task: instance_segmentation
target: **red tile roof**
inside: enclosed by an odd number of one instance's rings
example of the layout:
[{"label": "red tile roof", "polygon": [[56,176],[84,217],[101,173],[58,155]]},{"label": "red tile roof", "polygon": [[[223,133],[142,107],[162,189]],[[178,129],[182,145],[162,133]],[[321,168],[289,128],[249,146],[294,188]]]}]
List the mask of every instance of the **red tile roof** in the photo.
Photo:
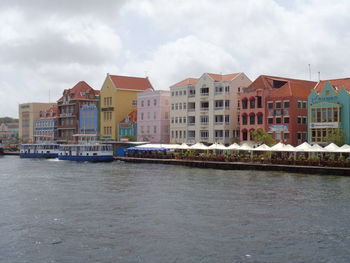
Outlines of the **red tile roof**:
[{"label": "red tile roof", "polygon": [[240,74],[241,73],[235,73],[223,75],[219,74],[207,73],[207,75],[208,75],[215,81],[221,82],[222,81],[230,81],[234,79],[234,78]]},{"label": "red tile roof", "polygon": [[143,91],[148,89],[152,89],[153,91],[153,87],[148,78],[131,77],[127,76],[111,75],[109,75],[114,84],[117,89],[132,90],[138,90]]},{"label": "red tile roof", "polygon": [[[88,94],[93,94],[93,98],[94,97],[99,95],[99,91],[95,90],[84,81],[81,81],[77,83],[73,88],[64,90],[63,94],[72,94],[70,98],[72,100],[87,99],[91,99],[91,97],[87,97]],[[57,101],[59,102],[63,100],[63,97],[62,97]]]},{"label": "red tile roof", "polygon": [[172,87],[177,86],[193,85],[198,81],[198,78],[188,78],[186,79],[185,79],[171,86],[174,86]]},{"label": "red tile roof", "polygon": [[[247,88],[252,89],[265,89],[272,90],[270,96],[275,97],[285,97],[292,96],[303,97],[307,98],[311,91],[316,84],[316,82],[296,79],[287,78],[271,76],[261,75]],[[276,84],[280,86],[277,88],[273,86]]]},{"label": "red tile roof", "polygon": [[341,79],[337,79],[325,80],[319,81],[315,87],[315,90],[318,94],[323,89],[326,83],[326,82],[330,82],[330,83],[335,90],[338,91],[342,88],[343,88],[349,92],[350,92],[350,78],[343,78]]},{"label": "red tile roof", "polygon": [[[128,117],[130,122],[137,122],[137,110],[135,110],[131,111],[128,115]],[[120,122],[125,122],[125,117],[124,119]]]}]

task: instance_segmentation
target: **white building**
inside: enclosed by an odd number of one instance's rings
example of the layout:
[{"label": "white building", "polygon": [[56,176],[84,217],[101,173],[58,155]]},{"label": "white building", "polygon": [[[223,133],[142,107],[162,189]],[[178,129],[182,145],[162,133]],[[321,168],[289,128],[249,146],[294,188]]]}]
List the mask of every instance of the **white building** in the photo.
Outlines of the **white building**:
[{"label": "white building", "polygon": [[241,90],[249,85],[252,81],[243,73],[239,73],[223,75],[218,74],[204,73],[199,79],[189,78],[177,83],[170,87],[171,94],[170,105],[170,141],[173,143],[189,143],[204,142],[211,143],[218,142],[228,144],[239,138],[239,103]]}]

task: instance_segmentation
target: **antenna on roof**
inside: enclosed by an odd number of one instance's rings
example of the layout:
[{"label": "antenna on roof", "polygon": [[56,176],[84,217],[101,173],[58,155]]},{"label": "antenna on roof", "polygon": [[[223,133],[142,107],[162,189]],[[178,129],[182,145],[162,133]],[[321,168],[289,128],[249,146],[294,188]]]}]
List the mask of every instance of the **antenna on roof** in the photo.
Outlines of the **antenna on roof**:
[{"label": "antenna on roof", "polygon": [[309,79],[311,82],[311,64],[308,64],[309,70]]},{"label": "antenna on roof", "polygon": [[320,76],[320,71],[318,71],[318,79],[320,82],[320,78],[321,74]]}]

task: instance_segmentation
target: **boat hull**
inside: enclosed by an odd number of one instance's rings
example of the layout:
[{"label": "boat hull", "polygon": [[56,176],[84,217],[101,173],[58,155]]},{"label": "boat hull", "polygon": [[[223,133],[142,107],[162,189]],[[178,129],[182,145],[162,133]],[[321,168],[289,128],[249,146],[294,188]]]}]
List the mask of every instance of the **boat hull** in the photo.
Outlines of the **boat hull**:
[{"label": "boat hull", "polygon": [[79,156],[59,155],[58,158],[60,160],[65,160],[81,162],[110,162],[114,160],[113,156],[109,155],[105,155],[89,156]]},{"label": "boat hull", "polygon": [[58,153],[20,153],[20,158],[48,158],[46,159],[52,158],[56,158],[58,157]]}]

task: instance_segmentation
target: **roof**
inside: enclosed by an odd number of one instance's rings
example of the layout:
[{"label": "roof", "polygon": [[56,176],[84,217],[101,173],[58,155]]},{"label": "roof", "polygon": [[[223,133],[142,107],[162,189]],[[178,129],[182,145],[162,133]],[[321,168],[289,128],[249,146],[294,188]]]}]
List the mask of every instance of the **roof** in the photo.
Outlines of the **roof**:
[{"label": "roof", "polygon": [[316,84],[316,82],[304,80],[295,79],[279,77],[271,76],[261,75],[251,84],[249,85],[248,89],[265,89],[272,90],[270,96],[275,97],[285,97],[292,96],[305,97],[305,99],[309,95]]},{"label": "roof", "polygon": [[109,75],[109,76],[117,89],[128,90],[143,91],[148,89],[152,89],[153,91],[153,87],[148,78],[149,77],[144,78],[136,77],[123,76],[115,75]]},{"label": "roof", "polygon": [[[135,110],[131,111],[127,116],[128,116],[130,122],[137,122],[137,110]],[[125,118],[126,119],[125,117],[121,122],[121,123],[125,122]]]},{"label": "roof", "polygon": [[198,80],[198,78],[187,78],[171,86],[179,86],[192,85],[196,84],[196,83]]},{"label": "roof", "polygon": [[[72,100],[87,99],[91,99],[89,98],[88,98],[86,93],[95,95],[94,96],[94,97],[99,95],[100,92],[96,90],[95,90],[84,81],[79,81],[74,87],[70,89],[65,89],[63,93],[64,95],[67,94],[72,94],[70,98]],[[63,97],[62,97],[57,101],[59,102],[63,100]]]},{"label": "roof", "polygon": [[[40,119],[45,119],[57,117],[59,113],[58,107],[50,107],[50,108],[44,111],[40,112],[40,115],[44,115],[42,114],[46,113],[44,114],[48,116],[41,116]],[[53,115],[54,116],[50,116],[49,112],[50,114],[52,111]]]},{"label": "roof", "polygon": [[230,81],[232,80],[240,74],[242,73],[235,73],[223,75],[221,74],[205,73],[209,76],[215,81],[221,82],[222,81]]},{"label": "roof", "polygon": [[318,82],[314,89],[318,94],[323,89],[326,83],[326,82],[330,82],[334,90],[338,91],[342,88],[343,88],[347,91],[350,92],[350,78],[340,78],[342,79],[337,79],[323,80]]}]

